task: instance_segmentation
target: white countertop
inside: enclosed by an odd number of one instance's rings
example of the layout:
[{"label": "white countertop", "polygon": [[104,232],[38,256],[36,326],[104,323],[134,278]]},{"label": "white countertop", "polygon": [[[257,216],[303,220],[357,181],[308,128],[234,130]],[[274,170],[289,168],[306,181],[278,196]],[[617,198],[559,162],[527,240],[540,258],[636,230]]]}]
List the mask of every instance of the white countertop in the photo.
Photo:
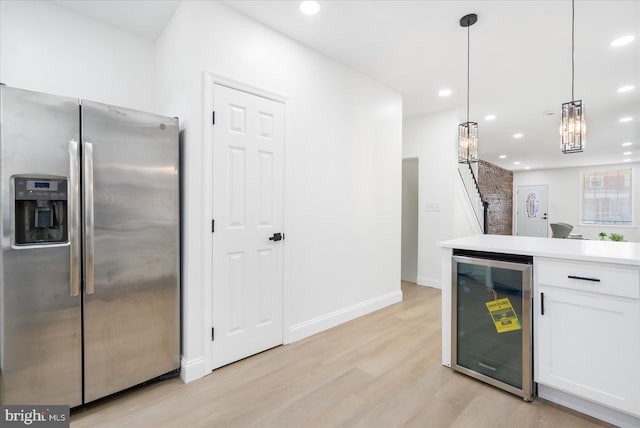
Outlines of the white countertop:
[{"label": "white countertop", "polygon": [[594,240],[562,239],[497,235],[476,235],[468,237],[439,242],[438,246],[446,248],[472,250],[553,258],[611,263],[640,266],[640,243],[630,242],[618,242]]}]

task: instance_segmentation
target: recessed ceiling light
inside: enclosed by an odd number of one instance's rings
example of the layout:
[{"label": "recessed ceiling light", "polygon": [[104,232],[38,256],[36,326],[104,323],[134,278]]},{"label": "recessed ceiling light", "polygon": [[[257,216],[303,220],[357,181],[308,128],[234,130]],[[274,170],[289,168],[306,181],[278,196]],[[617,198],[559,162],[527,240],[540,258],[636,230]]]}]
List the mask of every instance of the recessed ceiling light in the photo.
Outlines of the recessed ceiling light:
[{"label": "recessed ceiling light", "polygon": [[613,47],[617,47],[625,45],[631,43],[635,38],[635,36],[631,35],[627,35],[622,37],[618,38],[611,42],[611,46]]},{"label": "recessed ceiling light", "polygon": [[301,12],[307,15],[314,15],[318,13],[320,9],[320,4],[316,1],[310,0],[306,0],[308,1],[304,1],[300,4],[300,8]]},{"label": "recessed ceiling light", "polygon": [[631,146],[632,144],[632,142],[626,142],[622,143],[622,146],[627,147],[627,146]]},{"label": "recessed ceiling light", "polygon": [[628,86],[623,86],[617,89],[617,92],[620,93],[628,92],[633,90],[634,88],[635,90],[635,86],[631,85],[626,85]]},{"label": "recessed ceiling light", "polygon": [[515,161],[513,164],[517,166],[518,165],[520,165],[520,162],[519,161]]},{"label": "recessed ceiling light", "polygon": [[624,152],[623,155],[628,156],[632,154],[632,152],[630,151],[626,151],[628,152]]},{"label": "recessed ceiling light", "polygon": [[499,155],[500,160],[501,159],[504,159],[508,156],[504,155]]},{"label": "recessed ceiling light", "polygon": [[530,166],[526,166],[525,169],[526,170],[530,170],[531,167]]},{"label": "recessed ceiling light", "polygon": [[451,95],[452,93],[453,92],[449,89],[443,89],[439,91],[438,94],[441,97],[446,97]]},{"label": "recessed ceiling light", "polygon": [[629,162],[632,160],[628,158],[627,158],[622,161],[624,162]]},{"label": "recessed ceiling light", "polygon": [[522,138],[523,136],[523,134],[521,133],[517,133],[513,135],[513,138],[518,139]]},{"label": "recessed ceiling light", "polygon": [[634,119],[631,117],[624,117],[619,119],[619,122],[624,123],[632,121]]},{"label": "recessed ceiling light", "polygon": [[484,120],[485,119],[487,121],[492,121],[496,119],[496,116],[492,114],[485,116]]}]

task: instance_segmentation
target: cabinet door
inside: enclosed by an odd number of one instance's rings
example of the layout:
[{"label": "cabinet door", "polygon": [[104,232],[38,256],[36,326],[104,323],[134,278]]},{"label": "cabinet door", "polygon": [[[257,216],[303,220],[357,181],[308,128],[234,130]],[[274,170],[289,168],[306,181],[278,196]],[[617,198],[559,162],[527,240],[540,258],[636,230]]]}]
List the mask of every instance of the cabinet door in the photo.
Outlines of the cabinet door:
[{"label": "cabinet door", "polygon": [[535,328],[535,378],[536,382],[640,416],[640,397],[636,390],[640,382],[640,362],[636,359],[640,352],[640,301],[590,294],[538,285],[535,294],[536,317]]}]

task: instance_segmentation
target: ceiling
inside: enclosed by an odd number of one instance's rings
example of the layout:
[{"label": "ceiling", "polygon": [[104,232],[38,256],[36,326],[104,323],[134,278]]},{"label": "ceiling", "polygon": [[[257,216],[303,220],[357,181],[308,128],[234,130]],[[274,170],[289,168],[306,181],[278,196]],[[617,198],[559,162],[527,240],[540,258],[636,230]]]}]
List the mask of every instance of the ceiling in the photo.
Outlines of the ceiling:
[{"label": "ceiling", "polygon": [[50,2],[74,11],[82,15],[93,19],[134,33],[154,42],[159,36],[181,1],[179,0],[88,0],[83,1],[75,0],[49,0]]},{"label": "ceiling", "polygon": [[[559,115],[562,103],[571,100],[571,4],[570,0],[534,1],[515,0],[491,1],[370,1],[362,0],[320,1],[321,11],[315,16],[301,15],[298,1],[230,0],[222,2],[251,18],[385,84],[403,95],[405,118],[457,108],[463,116],[466,110],[467,30],[459,26],[459,19],[470,12],[478,14],[478,22],[470,28],[470,120],[479,122],[479,158],[513,170],[620,163],[625,159],[640,163],[640,0],[603,0],[575,1],[575,99],[583,99],[587,120],[587,146],[583,153],[562,155],[559,142]],[[173,1],[59,1],[55,2],[96,19],[140,34],[140,24],[155,25],[142,36],[155,40],[179,2]],[[628,45],[616,48],[609,45],[615,38],[630,34],[637,38]],[[617,88],[634,84],[635,90],[618,94]],[[448,98],[438,97],[438,91],[447,88],[453,92]],[[631,122],[619,123],[621,117],[632,117]],[[490,114],[497,116],[492,122],[483,119]],[[513,139],[515,133],[523,134],[522,138]],[[622,147],[623,142],[632,142],[631,146]],[[105,14],[116,8],[118,13]]]}]

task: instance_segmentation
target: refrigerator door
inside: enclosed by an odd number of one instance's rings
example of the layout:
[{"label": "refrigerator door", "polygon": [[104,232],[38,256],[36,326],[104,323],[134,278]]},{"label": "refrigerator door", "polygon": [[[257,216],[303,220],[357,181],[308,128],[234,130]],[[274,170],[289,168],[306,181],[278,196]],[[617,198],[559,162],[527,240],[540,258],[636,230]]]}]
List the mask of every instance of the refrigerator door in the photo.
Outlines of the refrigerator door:
[{"label": "refrigerator door", "polygon": [[177,369],[179,365],[179,231],[178,120],[82,100],[83,203],[84,255],[84,322],[85,402],[89,402]]},{"label": "refrigerator door", "polygon": [[78,405],[82,403],[81,314],[79,287],[80,261],[78,229],[72,227],[79,222],[78,188],[79,160],[77,154],[79,141],[78,124],[79,109],[77,100],[0,86],[0,118],[1,226],[0,305],[0,404]]}]

